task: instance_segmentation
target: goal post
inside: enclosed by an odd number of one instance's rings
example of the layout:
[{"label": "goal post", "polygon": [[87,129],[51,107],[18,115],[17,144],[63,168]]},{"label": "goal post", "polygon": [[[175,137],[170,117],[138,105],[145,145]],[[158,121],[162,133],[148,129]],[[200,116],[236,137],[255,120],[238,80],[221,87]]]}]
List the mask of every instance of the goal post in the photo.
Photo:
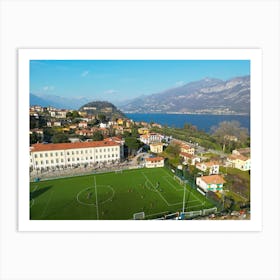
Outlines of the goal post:
[{"label": "goal post", "polygon": [[139,213],[134,213],[133,215],[133,219],[136,220],[141,220],[145,219],[145,213],[143,212],[137,212]]},{"label": "goal post", "polygon": [[177,181],[180,185],[184,185],[185,184],[184,180],[183,180],[177,176],[175,174],[173,177],[175,181]]}]

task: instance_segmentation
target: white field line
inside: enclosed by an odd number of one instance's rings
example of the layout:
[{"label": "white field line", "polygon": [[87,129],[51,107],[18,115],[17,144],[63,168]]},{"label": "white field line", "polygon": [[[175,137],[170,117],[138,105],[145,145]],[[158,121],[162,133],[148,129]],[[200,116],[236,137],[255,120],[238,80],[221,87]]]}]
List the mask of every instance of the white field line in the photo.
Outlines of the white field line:
[{"label": "white field line", "polygon": [[142,174],[146,179],[152,186],[164,201],[167,205],[167,206],[171,206],[170,205],[167,201],[162,195],[154,186],[145,174],[142,172]]},{"label": "white field line", "polygon": [[[30,208],[34,205],[35,201],[33,197],[30,202],[31,202],[30,207]],[[34,190],[31,191],[31,193],[35,192],[38,188],[38,185],[36,185],[34,189]]]},{"label": "white field line", "polygon": [[44,216],[50,202],[52,195],[54,191],[51,191],[50,196],[49,194],[48,200],[45,207],[43,212],[41,216],[42,218]]},{"label": "white field line", "polygon": [[99,219],[98,204],[97,191],[96,178],[94,175],[94,183],[95,187],[96,201],[96,205],[97,217],[97,221]]},{"label": "white field line", "polygon": [[31,199],[30,203],[31,201],[30,208],[34,205],[35,202],[34,199]]},{"label": "white field line", "polygon": [[[86,190],[92,189],[96,189],[95,188],[94,186],[90,187],[87,187],[78,192],[76,196],[76,200],[79,204],[83,205],[94,206],[96,207],[96,205],[93,201],[93,203],[86,203],[80,200],[79,198],[80,194]],[[99,201],[99,205],[101,204],[105,204],[106,202],[111,201],[115,194],[115,192],[113,188],[109,185],[98,185],[98,188],[106,187],[112,190],[112,194],[111,197],[110,197],[104,201],[100,202]]]},{"label": "white field line", "polygon": [[167,180],[167,178],[170,178],[167,176],[163,176],[162,178],[176,191],[183,191],[183,189],[177,189],[172,183]]},{"label": "white field line", "polygon": [[[188,209],[197,207],[201,207],[203,205],[199,204],[196,204],[198,205],[189,206],[184,209]],[[195,211],[197,211],[196,209]]]},{"label": "white field line", "polygon": [[32,193],[36,191],[38,189],[38,185],[36,185],[34,189],[33,188]]},{"label": "white field line", "polygon": [[[199,197],[197,197],[192,191],[191,195],[194,196],[195,199],[199,201],[204,205],[206,203],[200,200],[202,199],[199,199]],[[167,175],[174,180],[171,175],[166,172]]]}]

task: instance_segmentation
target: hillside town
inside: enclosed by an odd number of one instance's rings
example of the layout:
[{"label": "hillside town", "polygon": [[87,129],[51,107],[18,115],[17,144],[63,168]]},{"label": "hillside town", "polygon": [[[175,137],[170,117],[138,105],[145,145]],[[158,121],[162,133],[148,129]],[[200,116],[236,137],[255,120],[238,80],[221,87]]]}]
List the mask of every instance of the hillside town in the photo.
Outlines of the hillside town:
[{"label": "hillside town", "polygon": [[[235,149],[229,152],[211,150],[191,141],[179,139],[174,135],[165,135],[162,125],[156,123],[136,122],[125,117],[113,118],[106,117],[106,111],[111,109],[106,108],[96,114],[88,113],[87,111],[58,109],[53,107],[30,106],[30,180],[39,180],[43,178],[54,178],[62,176],[71,176],[96,172],[138,168],[151,168],[167,166],[177,176],[190,184],[195,189],[220,205],[225,209],[229,209],[238,217],[246,212],[248,217],[250,206],[250,147]],[[235,136],[225,135],[224,138],[228,141],[235,142],[239,140]]]}]

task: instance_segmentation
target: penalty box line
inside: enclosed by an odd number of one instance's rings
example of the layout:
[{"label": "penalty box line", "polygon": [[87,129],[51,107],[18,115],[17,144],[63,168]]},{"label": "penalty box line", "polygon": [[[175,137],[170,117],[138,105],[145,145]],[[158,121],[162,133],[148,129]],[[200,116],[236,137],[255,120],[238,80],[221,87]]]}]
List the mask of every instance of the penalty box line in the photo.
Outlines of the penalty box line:
[{"label": "penalty box line", "polygon": [[[202,204],[204,205],[206,203],[204,201],[200,201],[202,200],[198,197],[197,196],[197,195],[192,192],[191,191],[191,195],[195,197],[194,198]],[[165,175],[166,173],[167,177],[169,177],[173,180],[175,179],[166,171],[165,170]]]},{"label": "penalty box line", "polygon": [[152,186],[156,192],[157,192],[167,205],[167,206],[171,206],[170,205],[168,202],[162,195],[154,186],[145,174],[142,172],[142,174],[145,178]]},{"label": "penalty box line", "polygon": [[176,191],[183,191],[183,189],[177,189],[172,183],[167,180],[167,178],[170,178],[167,176],[163,176],[162,178]]}]

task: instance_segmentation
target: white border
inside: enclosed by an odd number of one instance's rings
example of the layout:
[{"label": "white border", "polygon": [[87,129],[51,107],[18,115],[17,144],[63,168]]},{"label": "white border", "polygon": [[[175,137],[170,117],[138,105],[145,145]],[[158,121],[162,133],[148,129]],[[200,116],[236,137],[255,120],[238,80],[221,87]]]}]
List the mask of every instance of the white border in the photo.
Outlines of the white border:
[{"label": "white border", "polygon": [[[19,147],[18,162],[19,166],[18,187],[19,196],[18,207],[18,231],[78,231],[112,231],[262,231],[262,161],[261,157],[262,143],[262,64],[261,60],[262,54],[260,49],[18,49],[18,90],[19,106],[18,111]],[[94,220],[88,221],[69,221],[29,220],[29,138],[27,137],[29,130],[29,65],[30,60],[45,60],[43,59],[76,60],[118,59],[151,60],[163,59],[168,60],[181,59],[200,60],[208,59],[233,60],[251,60],[251,121],[251,160],[252,164],[251,181],[251,220],[203,221],[205,220],[175,221],[99,221]]]}]

